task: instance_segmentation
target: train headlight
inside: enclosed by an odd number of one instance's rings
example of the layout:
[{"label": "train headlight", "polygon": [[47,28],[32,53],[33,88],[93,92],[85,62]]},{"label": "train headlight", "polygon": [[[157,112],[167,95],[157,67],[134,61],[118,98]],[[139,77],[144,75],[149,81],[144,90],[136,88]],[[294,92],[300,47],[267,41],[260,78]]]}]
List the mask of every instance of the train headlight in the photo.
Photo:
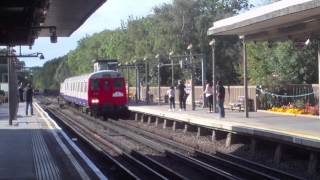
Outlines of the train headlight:
[{"label": "train headlight", "polygon": [[100,103],[99,102],[99,99],[93,99],[92,98],[91,103],[96,104]]}]

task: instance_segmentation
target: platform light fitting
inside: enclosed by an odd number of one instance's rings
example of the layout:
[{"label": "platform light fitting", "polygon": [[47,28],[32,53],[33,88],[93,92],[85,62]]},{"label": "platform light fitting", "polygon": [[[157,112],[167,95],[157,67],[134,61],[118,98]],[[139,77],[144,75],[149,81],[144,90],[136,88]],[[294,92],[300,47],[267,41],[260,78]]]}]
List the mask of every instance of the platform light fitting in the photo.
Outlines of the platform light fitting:
[{"label": "platform light fitting", "polygon": [[40,54],[40,58],[39,56],[40,60],[46,59],[45,58],[43,54]]},{"label": "platform light fitting", "polygon": [[57,36],[55,32],[51,34],[50,37],[50,42],[53,43],[57,43]]},{"label": "platform light fitting", "polygon": [[55,28],[50,28],[50,42],[53,43],[57,43],[57,39],[56,30]]},{"label": "platform light fitting", "polygon": [[212,39],[209,43],[210,46],[214,45],[215,41],[215,39]]},{"label": "platform light fitting", "polygon": [[307,46],[311,43],[310,38],[308,38],[305,42],[306,47]]},{"label": "platform light fitting", "polygon": [[40,59],[43,60],[44,58],[44,56],[42,55],[40,55]]}]

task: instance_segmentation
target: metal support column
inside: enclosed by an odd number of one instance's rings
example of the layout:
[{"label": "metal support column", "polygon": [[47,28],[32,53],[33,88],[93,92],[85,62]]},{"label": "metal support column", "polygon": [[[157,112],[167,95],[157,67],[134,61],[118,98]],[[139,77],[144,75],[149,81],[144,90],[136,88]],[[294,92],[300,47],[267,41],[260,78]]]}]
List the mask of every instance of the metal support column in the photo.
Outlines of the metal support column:
[{"label": "metal support column", "polygon": [[137,83],[138,81],[137,86],[138,84],[137,88],[138,86],[138,90],[137,93],[138,91],[137,97],[138,95],[137,99],[138,97],[138,102],[142,101],[141,100],[141,82],[140,73],[139,66],[137,66]]},{"label": "metal support column", "polygon": [[7,51],[8,55],[7,59],[8,71],[8,95],[9,111],[9,125],[12,125],[13,117],[14,119],[13,114],[14,109],[13,107],[14,103],[13,102],[13,95],[14,97],[12,86],[12,63],[11,52],[11,48],[9,47],[7,47]]},{"label": "metal support column", "polygon": [[247,112],[249,112],[248,101],[248,87],[247,78],[248,80],[247,75],[248,77],[247,68],[247,59],[246,46],[245,37],[240,38],[242,39],[243,47],[243,60],[244,76],[244,95],[245,99],[244,103],[245,113],[245,117],[247,118],[249,117],[249,113]]},{"label": "metal support column", "polygon": [[127,66],[127,90],[128,102],[130,102],[130,96],[129,98],[130,88],[130,84],[129,80],[130,82],[129,77],[130,75],[129,66]]},{"label": "metal support column", "polygon": [[171,76],[172,83],[171,81],[171,85],[173,88],[175,84],[174,83],[174,65],[173,58],[171,58],[171,56],[173,52],[170,52],[169,55],[169,60],[171,61],[171,65],[172,75],[171,74],[172,78]]},{"label": "metal support column", "polygon": [[215,39],[213,39],[210,43],[210,44],[212,48],[212,74],[213,90],[213,109],[214,113],[217,113],[216,102],[217,104],[216,99],[216,87],[215,72]]},{"label": "metal support column", "polygon": [[[201,60],[202,70],[202,83],[203,91],[205,90],[206,84],[206,57],[203,56]],[[203,108],[207,107],[207,103],[206,100],[207,100],[204,94],[203,95]]]},{"label": "metal support column", "polygon": [[157,64],[158,70],[158,105],[160,105],[161,94],[160,87],[160,58],[158,57],[157,56],[158,60],[158,66]]},{"label": "metal support column", "polygon": [[[320,41],[318,40],[317,39],[318,49],[318,112],[320,112],[320,46]],[[319,117],[320,120],[320,113],[319,114],[318,118]]]},{"label": "metal support column", "polygon": [[192,110],[195,110],[195,94],[194,90],[195,92],[194,83],[194,73],[193,58],[192,51],[190,48],[190,57],[191,73],[191,94],[192,94],[191,98],[192,106]]},{"label": "metal support column", "polygon": [[136,64],[135,68],[136,72],[135,71],[136,77],[136,82],[135,97],[135,101],[137,104],[138,100],[138,86],[139,86],[138,82],[139,84],[138,79],[138,67]]},{"label": "metal support column", "polygon": [[149,66],[148,59],[146,59],[145,68],[145,77],[146,91],[145,96],[146,94],[146,102],[148,105],[150,100],[149,97],[150,99],[149,95],[150,97],[149,90],[149,78],[148,80],[149,76]]}]

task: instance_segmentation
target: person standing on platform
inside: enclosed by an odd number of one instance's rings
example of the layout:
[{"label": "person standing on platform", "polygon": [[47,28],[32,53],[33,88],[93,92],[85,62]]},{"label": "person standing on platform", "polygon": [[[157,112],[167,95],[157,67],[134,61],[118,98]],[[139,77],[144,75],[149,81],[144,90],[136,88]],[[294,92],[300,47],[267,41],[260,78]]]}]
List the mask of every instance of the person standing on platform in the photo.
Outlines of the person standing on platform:
[{"label": "person standing on platform", "polygon": [[223,84],[221,80],[220,79],[217,83],[216,90],[217,94],[218,106],[219,110],[220,118],[224,118],[225,116],[224,106],[225,92],[225,87],[224,89]]},{"label": "person standing on platform", "polygon": [[181,111],[183,110],[181,109],[186,110],[186,94],[185,90],[186,86],[184,84],[182,80],[181,81],[180,79],[177,87],[179,100],[180,110]]},{"label": "person standing on platform", "polygon": [[169,101],[170,107],[169,111],[174,111],[175,109],[175,93],[174,88],[172,85],[169,90],[167,92],[168,98],[169,96]]},{"label": "person standing on platform", "polygon": [[26,96],[26,117],[28,114],[28,109],[29,109],[28,107],[30,106],[31,115],[33,115],[33,108],[32,104],[33,98],[33,89],[30,83],[28,83],[25,91],[27,92],[25,92]]},{"label": "person standing on platform", "polygon": [[208,103],[209,109],[209,111],[207,112],[212,113],[213,111],[213,83],[211,81],[207,81],[206,87],[204,93]]},{"label": "person standing on platform", "polygon": [[20,102],[24,102],[23,94],[24,92],[23,87],[24,89],[23,84],[21,81],[18,88],[19,96],[19,98]]}]

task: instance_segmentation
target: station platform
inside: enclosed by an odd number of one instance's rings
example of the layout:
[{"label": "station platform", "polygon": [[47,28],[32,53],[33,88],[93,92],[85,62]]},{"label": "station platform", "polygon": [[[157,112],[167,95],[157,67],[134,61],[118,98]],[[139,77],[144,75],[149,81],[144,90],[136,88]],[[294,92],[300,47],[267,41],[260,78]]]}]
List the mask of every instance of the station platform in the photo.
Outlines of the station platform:
[{"label": "station platform", "polygon": [[245,118],[245,112],[231,111],[226,110],[226,114],[225,118],[219,119],[219,113],[208,113],[208,108],[198,108],[194,111],[192,111],[190,106],[187,107],[187,111],[180,111],[176,107],[175,111],[168,111],[169,107],[168,105],[130,105],[129,110],[139,113],[152,115],[167,119],[176,120],[209,128],[225,130],[226,131],[258,136],[266,138],[270,138],[313,148],[320,149],[320,120],[318,116],[304,116],[283,114],[268,112],[249,112],[249,118]]},{"label": "station platform", "polygon": [[8,104],[1,104],[0,106],[0,179],[32,179],[47,180],[70,179],[106,179],[99,170],[66,135],[59,127],[41,108],[37,103],[33,103],[34,116],[25,116],[25,103],[20,103],[17,118],[17,120],[14,120],[12,125],[9,125],[8,110]]}]

